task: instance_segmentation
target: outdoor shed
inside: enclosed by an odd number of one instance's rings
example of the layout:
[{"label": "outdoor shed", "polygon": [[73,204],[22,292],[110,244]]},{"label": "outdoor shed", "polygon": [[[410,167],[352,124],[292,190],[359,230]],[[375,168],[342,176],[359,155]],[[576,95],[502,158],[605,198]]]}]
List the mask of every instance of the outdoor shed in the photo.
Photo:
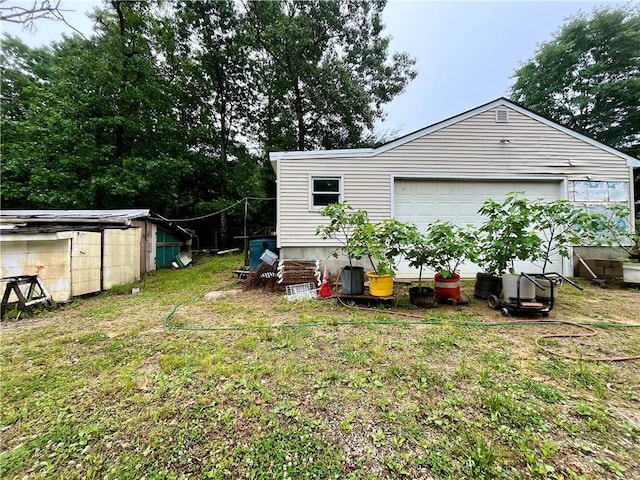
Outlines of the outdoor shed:
[{"label": "outdoor shed", "polygon": [[[5,210],[0,213],[0,274],[2,278],[24,275],[39,275],[55,301],[65,301],[75,296],[99,291],[138,280],[142,274],[154,270],[159,266],[165,266],[170,253],[183,251],[190,255],[191,235],[187,231],[144,209],[128,210]],[[156,263],[157,252],[161,254],[161,261]],[[3,282],[0,287],[4,290]]]},{"label": "outdoor shed", "polygon": [[[422,230],[437,219],[463,225],[478,225],[484,220],[477,212],[485,199],[504,200],[509,192],[524,191],[527,198],[564,199],[596,209],[616,203],[634,207],[633,169],[640,167],[640,161],[556,123],[504,98],[500,98],[412,133],[374,149],[274,152],[269,156],[277,177],[277,235],[281,258],[315,258],[330,265],[333,271],[345,264],[344,259],[335,260],[329,255],[339,244],[320,239],[315,233],[317,226],[327,222],[318,212],[325,204],[346,200],[355,208],[366,209],[373,221],[393,217],[414,223]],[[556,271],[572,276],[573,262],[557,259]],[[417,272],[404,263],[397,275],[402,278],[417,278]],[[466,263],[461,270],[462,276],[471,277],[479,270],[478,266]],[[531,271],[540,271],[537,265],[524,264],[517,267]]]}]

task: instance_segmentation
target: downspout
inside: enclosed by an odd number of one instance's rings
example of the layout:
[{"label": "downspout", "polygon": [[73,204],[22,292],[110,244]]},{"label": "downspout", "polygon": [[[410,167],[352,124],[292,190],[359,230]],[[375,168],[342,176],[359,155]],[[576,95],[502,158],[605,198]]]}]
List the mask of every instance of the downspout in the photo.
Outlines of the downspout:
[{"label": "downspout", "polygon": [[[568,250],[570,255],[566,259],[560,255],[560,268],[558,273],[562,274],[563,276],[570,277],[574,276],[574,272],[575,268],[573,258],[574,260],[574,246],[569,244]],[[569,181],[568,176],[564,176],[561,181],[561,189],[559,198],[562,200],[569,201]]]}]

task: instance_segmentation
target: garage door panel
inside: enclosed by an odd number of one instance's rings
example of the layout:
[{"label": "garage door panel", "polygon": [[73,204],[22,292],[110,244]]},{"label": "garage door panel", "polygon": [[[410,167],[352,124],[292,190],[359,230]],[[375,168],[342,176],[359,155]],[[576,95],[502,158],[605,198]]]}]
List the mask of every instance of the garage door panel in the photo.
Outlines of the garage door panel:
[{"label": "garage door panel", "polygon": [[561,182],[465,181],[443,181],[397,180],[395,195],[395,216],[401,220],[410,221],[414,223],[430,223],[438,219],[444,220],[448,219],[462,225],[469,223],[479,225],[484,219],[477,213],[484,201],[489,197],[501,203],[512,191],[525,191],[524,196],[531,199],[542,198],[549,200],[554,200],[560,198]]},{"label": "garage door panel", "polygon": [[396,201],[395,207],[396,215],[404,216],[408,216],[412,214],[416,207],[414,202],[408,201]]},{"label": "garage door panel", "polygon": [[[438,220],[451,222],[461,226],[469,225],[480,226],[485,220],[478,212],[485,200],[491,198],[498,202],[504,201],[511,192],[524,191],[523,196],[532,200],[539,198],[554,200],[561,198],[562,181],[545,181],[481,180],[465,181],[399,179],[395,181],[394,202],[395,217],[401,221],[412,222],[422,231],[426,231],[430,223]],[[465,264],[460,271],[466,276],[474,275],[479,269],[477,265]],[[402,262],[399,276],[413,276],[418,270],[408,268],[407,262]],[[522,271],[540,272],[540,267],[526,263],[522,263],[516,266]],[[558,258],[554,260],[555,271],[562,272],[562,260]]]}]

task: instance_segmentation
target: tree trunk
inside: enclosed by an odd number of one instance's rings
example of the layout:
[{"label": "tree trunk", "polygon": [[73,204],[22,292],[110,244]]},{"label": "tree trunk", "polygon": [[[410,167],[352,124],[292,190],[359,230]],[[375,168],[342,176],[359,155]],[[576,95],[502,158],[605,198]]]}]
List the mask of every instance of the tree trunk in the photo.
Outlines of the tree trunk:
[{"label": "tree trunk", "polygon": [[297,139],[297,148],[300,152],[305,150],[305,144],[306,130],[304,122],[304,114],[302,102],[303,99],[301,94],[299,78],[297,78],[294,85],[295,101],[295,111],[297,123],[297,128],[298,132]]},{"label": "tree trunk", "polygon": [[[219,133],[220,147],[221,179],[221,195],[225,200],[227,196],[226,186],[227,178],[227,167],[229,144],[229,128],[227,120],[227,109],[226,92],[224,78],[224,72],[220,66],[216,65],[215,71],[216,79],[217,91],[220,101],[218,112],[220,119],[220,129]],[[223,248],[227,248],[229,244],[228,217],[227,212],[221,212],[220,227],[221,243]]]},{"label": "tree trunk", "polygon": [[[125,47],[125,21],[124,14],[122,10],[122,6],[120,1],[111,1],[112,5],[116,11],[118,18],[119,29],[122,45],[122,52],[123,58],[122,62],[121,89],[123,92],[127,83],[128,56]],[[125,152],[124,143],[125,128],[121,121],[116,125],[115,132],[115,154],[117,159],[121,160],[124,156]],[[121,110],[118,114],[122,115]]]}]

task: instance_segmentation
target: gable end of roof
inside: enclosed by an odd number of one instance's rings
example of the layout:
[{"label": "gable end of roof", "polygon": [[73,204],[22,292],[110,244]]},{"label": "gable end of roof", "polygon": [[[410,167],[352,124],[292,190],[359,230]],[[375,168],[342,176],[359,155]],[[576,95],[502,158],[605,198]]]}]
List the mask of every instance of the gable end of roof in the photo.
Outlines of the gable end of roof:
[{"label": "gable end of roof", "polygon": [[372,157],[405,144],[423,136],[428,135],[477,115],[498,107],[506,107],[584,142],[624,159],[629,167],[640,167],[640,161],[614,148],[608,146],[596,140],[567,127],[561,125],[552,120],[534,112],[523,106],[504,97],[500,97],[494,100],[405,135],[380,146],[375,149],[353,149],[313,151],[272,152],[268,154],[274,170],[278,161],[284,159],[298,159],[345,158]]}]

